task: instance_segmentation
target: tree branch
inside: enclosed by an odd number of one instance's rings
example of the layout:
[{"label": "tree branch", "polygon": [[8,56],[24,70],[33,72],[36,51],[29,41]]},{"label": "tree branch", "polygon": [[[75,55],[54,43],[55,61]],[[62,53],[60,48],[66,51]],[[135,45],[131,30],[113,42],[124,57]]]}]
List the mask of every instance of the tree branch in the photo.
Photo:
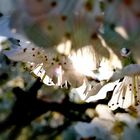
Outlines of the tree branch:
[{"label": "tree branch", "polygon": [[73,121],[88,121],[86,122],[92,121],[90,120],[94,118],[89,118],[89,117],[85,115],[85,111],[89,108],[93,108],[93,109],[99,104],[107,104],[110,99],[112,95],[111,92],[113,91],[108,92],[107,97],[106,99],[99,100],[95,102],[91,103],[86,103],[78,104],[70,101],[68,97],[65,98],[62,103],[52,102],[47,102],[37,98],[37,91],[41,88],[42,84],[40,81],[40,79],[38,79],[31,87],[28,91],[25,91],[18,87],[13,89],[13,92],[16,97],[16,100],[11,111],[10,115],[2,122],[0,122],[0,133],[5,130],[13,126],[23,127],[29,125],[31,122],[32,121],[41,115],[48,112],[49,111],[56,111],[60,113],[65,116],[65,118],[72,122]]}]

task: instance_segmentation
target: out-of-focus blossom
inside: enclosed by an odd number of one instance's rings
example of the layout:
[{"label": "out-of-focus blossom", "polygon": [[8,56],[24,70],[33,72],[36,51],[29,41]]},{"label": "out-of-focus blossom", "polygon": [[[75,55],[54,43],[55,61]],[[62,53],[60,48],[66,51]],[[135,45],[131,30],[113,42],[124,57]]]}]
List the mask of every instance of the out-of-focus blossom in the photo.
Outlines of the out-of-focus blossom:
[{"label": "out-of-focus blossom", "polygon": [[[37,72],[38,73],[34,73],[38,76],[39,74],[41,77],[42,73],[43,73],[43,75],[42,79],[46,77],[44,76],[47,75],[51,78],[54,83],[58,85],[62,85],[64,84],[66,80],[77,87],[83,83],[84,76],[74,69],[73,65],[71,61],[67,56],[58,54],[55,53],[50,50],[45,51],[36,47],[33,47],[33,45],[29,46],[31,47],[17,48],[18,49],[5,50],[4,52],[10,59],[15,61],[30,62],[31,66],[30,65],[30,69],[34,70],[35,68]],[[43,72],[44,70],[45,72],[44,74]]]},{"label": "out-of-focus blossom", "polygon": [[1,48],[6,49],[4,48],[3,48],[2,43],[10,43],[5,45],[9,45],[6,47],[14,47],[18,45],[16,44],[15,44],[11,41],[13,40],[17,41],[19,43],[20,41],[20,45],[23,46],[28,46],[26,45],[30,42],[24,34],[20,34],[16,32],[16,28],[10,28],[10,21],[11,23],[10,15],[6,16],[4,14],[1,18],[0,16],[0,44]]},{"label": "out-of-focus blossom", "polygon": [[7,15],[11,15],[11,14],[14,10],[15,9],[15,5],[13,0],[1,0],[0,3],[0,12],[4,13],[2,14],[9,16]]},{"label": "out-of-focus blossom", "polygon": [[74,127],[76,132],[77,132],[79,136],[78,136],[77,140],[79,140],[83,138],[84,139],[89,139],[87,138],[91,139],[89,138],[98,139],[105,140],[106,137],[108,140],[114,140],[110,137],[113,137],[109,134],[111,133],[107,130],[109,128],[106,128],[102,125],[104,125],[102,121],[102,124],[101,121],[95,121],[97,120],[93,121],[92,123],[87,123],[81,122],[77,123]]},{"label": "out-of-focus blossom", "polygon": [[[94,0],[88,1],[82,0],[78,1],[70,0],[67,2],[63,0],[56,1],[50,0],[37,1],[29,0],[30,1],[24,0],[20,0],[17,5],[17,10],[13,15],[11,18],[10,27],[16,29],[17,31],[26,35],[30,41],[32,41],[37,45],[39,46],[48,48],[53,47],[55,48],[61,42],[65,40],[71,40],[72,46],[73,49],[77,49],[88,45],[93,45],[94,43],[94,38],[96,38],[96,35],[103,21],[102,16],[103,16],[101,11],[99,2],[98,0]],[[36,35],[40,33],[40,36]],[[26,20],[28,22],[23,22]]]},{"label": "out-of-focus blossom", "polygon": [[104,28],[104,34],[102,34],[110,47],[111,47],[116,54],[120,57],[119,51],[120,53],[121,48],[125,47],[130,49],[132,51],[133,57],[136,61],[138,63],[140,63],[139,50],[140,34],[140,30],[139,26],[140,20],[139,15],[140,11],[138,7],[139,7],[140,3],[138,0],[131,0],[113,1],[109,1],[105,0],[105,8],[104,17],[105,21]]},{"label": "out-of-focus blossom", "polygon": [[[43,80],[48,79],[47,75],[58,85],[63,85],[66,80],[77,87],[83,84],[83,83],[87,75],[94,78],[93,70],[96,69],[97,65],[100,60],[96,51],[99,49],[95,49],[102,46],[95,46],[98,44],[94,42],[94,39],[98,39],[97,34],[101,24],[102,24],[102,13],[100,8],[99,1],[94,0],[90,1],[86,1],[84,0],[80,1],[76,1],[70,0],[67,4],[64,0],[56,1],[49,0],[39,1],[28,0],[30,1],[21,0],[16,3],[16,9],[10,18],[10,20],[7,24],[8,33],[4,34],[6,37],[9,33],[13,36],[18,39],[19,39],[17,35],[23,35],[20,39],[21,43],[21,49],[17,48],[6,52],[6,55],[13,60],[27,62],[31,62],[31,67],[36,69],[34,71],[36,75],[40,75]],[[43,50],[34,49],[34,45],[31,45],[31,47],[27,48],[31,44],[28,44],[28,39],[35,44],[35,46],[47,47],[45,48],[49,49],[44,54]],[[69,46],[69,50],[67,53],[68,57],[62,56],[58,50],[58,46],[64,46],[65,50],[63,52],[61,48],[61,53],[65,55],[66,45]],[[50,55],[54,51],[58,51],[58,53]],[[24,41],[24,34],[28,38]],[[74,50],[79,48],[80,49],[75,52]],[[88,50],[86,46],[90,46]],[[48,83],[52,82],[50,79]],[[72,48],[72,53],[70,50]],[[70,42],[69,45],[67,42]],[[26,20],[27,22],[23,22]],[[84,47],[83,49],[80,47]]]},{"label": "out-of-focus blossom", "polygon": [[73,126],[76,132],[79,135],[77,139],[91,138],[105,140],[107,139],[112,140],[117,140],[119,139],[128,140],[126,139],[131,140],[134,138],[137,140],[140,138],[139,129],[139,119],[133,117],[129,114],[125,113],[118,113],[115,115],[110,111],[106,105],[98,105],[96,108],[96,112],[98,115],[98,117],[95,117],[92,121],[91,123],[87,123],[79,122]]},{"label": "out-of-focus blossom", "polygon": [[124,127],[123,132],[121,136],[122,139],[125,140],[130,140],[134,139],[139,140],[140,136],[139,129],[139,119],[131,116],[131,115],[124,113],[119,113],[115,115],[115,116],[117,120],[122,122],[124,123]]},{"label": "out-of-focus blossom", "polygon": [[140,3],[139,0],[124,0],[122,1],[106,1],[106,3],[105,18],[106,22],[113,24],[117,26],[122,26],[126,31],[129,35],[140,33],[139,22],[140,24],[140,17],[139,19],[140,13],[139,7]]},{"label": "out-of-focus blossom", "polygon": [[131,64],[126,66],[120,70],[116,71],[110,78],[109,81],[112,82],[116,80],[120,79],[126,76],[129,76],[140,75],[140,65],[138,64]]}]

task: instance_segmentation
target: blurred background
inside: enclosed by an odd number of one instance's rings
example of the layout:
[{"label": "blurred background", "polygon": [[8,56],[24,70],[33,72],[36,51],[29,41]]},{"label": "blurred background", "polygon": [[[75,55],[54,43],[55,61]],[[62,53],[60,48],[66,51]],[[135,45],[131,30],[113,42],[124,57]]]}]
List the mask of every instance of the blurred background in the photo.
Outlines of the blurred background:
[{"label": "blurred background", "polygon": [[[125,80],[121,79],[119,81],[107,84],[113,73],[130,64],[139,64],[140,60],[140,51],[139,47],[140,39],[140,9],[139,11],[140,1],[136,0],[86,0],[32,0],[0,0],[0,140],[107,140],[140,140],[140,106],[129,103],[134,99],[135,93],[131,94],[126,89],[130,88],[133,84],[137,86],[136,96],[138,105],[140,97],[139,89],[139,66],[127,71],[130,79]],[[40,52],[45,52],[51,64],[53,57],[57,58],[65,56],[69,58],[74,66],[74,71],[71,65],[66,65],[63,69],[65,73],[64,79],[66,79],[67,84],[57,86],[49,84],[50,81],[45,82],[39,78],[38,72],[32,71],[31,63],[24,63],[26,60],[41,61],[41,57],[33,58],[34,53],[33,49],[24,53],[24,49],[30,47],[37,47]],[[46,70],[49,76],[56,71],[55,67],[51,66]],[[137,81],[133,81],[131,76],[134,69],[137,69]],[[14,49],[10,55],[6,55],[2,52],[10,49]],[[23,50],[16,57],[16,50]],[[122,84],[120,90],[116,89]],[[55,73],[53,80],[57,77]],[[123,90],[123,85],[126,85]],[[125,96],[125,102],[123,99]],[[130,57],[125,57],[130,55]],[[115,97],[111,95],[116,95]]]}]

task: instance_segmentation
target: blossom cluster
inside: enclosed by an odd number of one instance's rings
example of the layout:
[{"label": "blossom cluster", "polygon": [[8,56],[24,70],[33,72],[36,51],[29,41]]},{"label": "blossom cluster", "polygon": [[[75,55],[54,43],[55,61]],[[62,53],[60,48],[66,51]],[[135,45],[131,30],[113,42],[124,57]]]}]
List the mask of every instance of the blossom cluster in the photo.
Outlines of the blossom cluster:
[{"label": "blossom cluster", "polygon": [[87,102],[93,102],[100,99],[106,98],[107,92],[111,90],[113,93],[112,97],[108,104],[112,110],[119,108],[117,107],[128,109],[132,107],[139,113],[140,93],[140,51],[139,47],[140,41],[140,8],[139,10],[140,1],[138,0],[93,0],[46,0],[21,0],[16,3],[12,14],[6,13],[6,15],[0,15],[0,32],[1,40],[7,40],[9,46],[5,49],[2,45],[0,49],[7,57],[13,61],[20,61],[26,63],[27,67],[33,75],[40,77],[45,84],[50,86],[65,87],[71,86],[70,95],[72,99],[75,92],[79,100],[83,100]]}]

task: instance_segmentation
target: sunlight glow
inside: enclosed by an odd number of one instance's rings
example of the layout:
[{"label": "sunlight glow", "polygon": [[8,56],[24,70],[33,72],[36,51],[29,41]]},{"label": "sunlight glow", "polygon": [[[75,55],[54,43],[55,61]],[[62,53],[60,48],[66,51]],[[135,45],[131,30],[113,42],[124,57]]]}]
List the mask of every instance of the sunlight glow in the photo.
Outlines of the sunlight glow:
[{"label": "sunlight glow", "polygon": [[71,42],[72,41],[68,40],[64,42],[59,44],[57,47],[57,51],[62,54],[68,55],[70,53],[71,49]]},{"label": "sunlight glow", "polygon": [[71,56],[70,57],[71,61],[72,60],[73,65],[76,70],[77,71],[87,76],[89,76],[94,77],[93,70],[97,69],[96,68],[96,63],[95,52],[93,52],[92,47],[93,46],[86,46],[81,49],[77,50],[77,52],[72,52]]},{"label": "sunlight glow", "polygon": [[103,60],[100,62],[100,67],[99,67],[97,75],[99,80],[108,80],[113,74],[113,69],[111,65],[110,64],[109,60],[105,59],[101,59]]},{"label": "sunlight glow", "polygon": [[125,29],[121,26],[117,26],[115,29],[116,32],[120,34],[123,38],[128,40],[129,38],[127,33]]}]

